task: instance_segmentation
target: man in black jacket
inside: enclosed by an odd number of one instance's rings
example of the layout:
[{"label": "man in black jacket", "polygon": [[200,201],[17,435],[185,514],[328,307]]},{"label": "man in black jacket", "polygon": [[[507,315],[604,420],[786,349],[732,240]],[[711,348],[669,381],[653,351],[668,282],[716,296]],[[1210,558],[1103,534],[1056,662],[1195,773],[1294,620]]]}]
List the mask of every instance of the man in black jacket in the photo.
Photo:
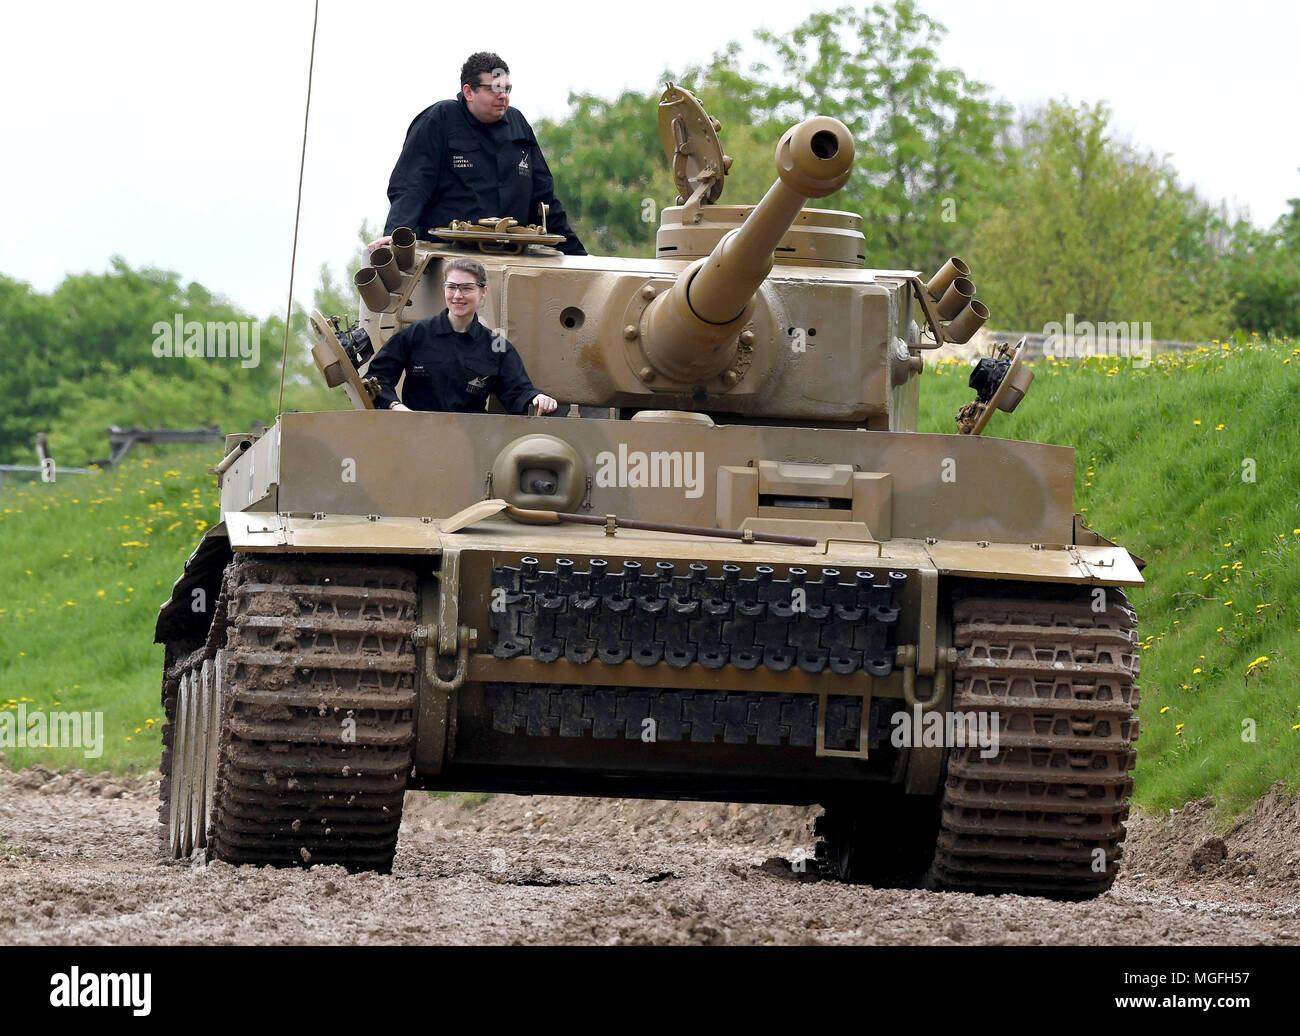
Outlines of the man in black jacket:
[{"label": "man in black jacket", "polygon": [[461,94],[455,98],[437,102],[416,117],[408,129],[403,149],[390,178],[388,196],[391,204],[381,244],[399,226],[411,227],[419,238],[431,239],[431,229],[448,226],[453,219],[475,222],[486,217],[513,217],[522,225],[540,223],[539,203],[549,205],[548,230],[566,237],[558,249],[570,255],[587,255],[555,194],[552,177],[532,129],[522,114],[509,106],[511,87],[508,65],[495,53],[481,52],[470,56],[461,69]]},{"label": "man in black jacket", "polygon": [[[502,333],[490,331],[479,321],[476,310],[486,295],[486,274],[483,265],[474,259],[456,258],[448,262],[444,273],[447,308],[436,316],[418,321],[397,332],[376,354],[366,374],[377,379],[382,390],[376,400],[377,409],[471,412],[483,412],[488,395],[494,393],[509,412],[521,415],[534,402],[540,414],[555,411],[558,402],[533,386],[515,349]],[[406,376],[400,402],[394,388],[403,372]]]}]

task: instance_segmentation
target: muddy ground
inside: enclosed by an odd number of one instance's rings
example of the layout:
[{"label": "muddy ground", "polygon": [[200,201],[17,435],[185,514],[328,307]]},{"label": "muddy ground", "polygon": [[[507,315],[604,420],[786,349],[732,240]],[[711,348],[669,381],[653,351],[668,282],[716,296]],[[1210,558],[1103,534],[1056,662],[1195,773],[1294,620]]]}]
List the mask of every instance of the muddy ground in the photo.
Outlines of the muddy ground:
[{"label": "muddy ground", "polygon": [[409,793],[393,875],[350,875],[338,867],[286,870],[163,862],[156,854],[157,782],[75,774],[59,776],[39,768],[0,776],[0,944],[985,944],[1158,945],[1251,944],[1300,945],[1300,803],[1275,789],[1227,833],[1216,833],[1211,801],[1194,802],[1166,817],[1131,819],[1124,870],[1113,891],[1093,902],[1072,904],[1015,896],[994,897],[849,887],[799,874],[791,862],[812,853],[811,808],[509,796],[439,798]]}]

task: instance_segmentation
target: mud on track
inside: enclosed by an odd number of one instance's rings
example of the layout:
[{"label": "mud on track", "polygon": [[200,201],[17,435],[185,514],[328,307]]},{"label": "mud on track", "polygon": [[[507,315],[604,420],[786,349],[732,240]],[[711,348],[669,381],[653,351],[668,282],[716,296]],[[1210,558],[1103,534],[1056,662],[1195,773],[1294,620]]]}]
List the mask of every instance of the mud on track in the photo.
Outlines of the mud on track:
[{"label": "mud on track", "polygon": [[1273,789],[1240,824],[1216,838],[1209,801],[1190,804],[1168,818],[1130,820],[1124,872],[1110,893],[1089,903],[848,887],[799,876],[789,865],[802,852],[812,857],[811,808],[502,796],[471,806],[470,800],[409,793],[393,875],[349,875],[339,867],[287,870],[164,862],[157,854],[157,783],[73,774],[58,776],[39,769],[0,775],[0,943],[39,944],[414,944],[435,943],[548,944],[1257,944],[1300,945],[1300,803]]}]

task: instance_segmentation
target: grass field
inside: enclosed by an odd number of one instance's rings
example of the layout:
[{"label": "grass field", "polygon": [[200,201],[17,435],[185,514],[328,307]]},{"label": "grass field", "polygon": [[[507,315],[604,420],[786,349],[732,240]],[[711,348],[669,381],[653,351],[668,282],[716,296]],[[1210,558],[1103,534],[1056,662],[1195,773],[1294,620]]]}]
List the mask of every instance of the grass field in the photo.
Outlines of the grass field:
[{"label": "grass field", "polygon": [[[1158,355],[1144,370],[1099,357],[1084,361],[1039,361],[1031,391],[1013,415],[996,414],[985,434],[1076,447],[1076,506],[1095,529],[1147,560],[1146,586],[1131,593],[1142,635],[1141,721],[1135,801],[1149,809],[1166,809],[1214,793],[1227,815],[1247,807],[1279,778],[1293,791],[1300,785],[1300,430],[1293,418],[1300,395],[1300,349],[1293,344],[1236,340],[1203,347],[1196,353]],[[923,376],[921,431],[950,432],[957,409],[972,398],[965,367],[952,363]]]},{"label": "grass field", "polygon": [[[1147,559],[1147,586],[1131,595],[1141,622],[1143,674],[1136,803],[1147,809],[1167,809],[1208,793],[1217,795],[1229,815],[1247,806],[1278,779],[1300,787],[1300,435],[1293,416],[1300,393],[1300,350],[1290,343],[1236,342],[1157,360],[1143,370],[1104,360],[1038,363],[1034,387],[1014,415],[996,415],[987,433],[1077,447],[1076,503],[1096,529]],[[2,748],[9,765],[142,772],[156,767],[160,749],[158,692],[162,651],[150,642],[156,612],[204,529],[218,520],[214,479],[204,472],[217,458],[212,448],[160,447],[111,471],[44,484],[10,480],[0,494],[0,711],[84,710],[105,715],[103,757],[88,760],[81,749]],[[964,366],[927,371],[922,382],[922,431],[949,432],[957,408],[971,397]]]}]

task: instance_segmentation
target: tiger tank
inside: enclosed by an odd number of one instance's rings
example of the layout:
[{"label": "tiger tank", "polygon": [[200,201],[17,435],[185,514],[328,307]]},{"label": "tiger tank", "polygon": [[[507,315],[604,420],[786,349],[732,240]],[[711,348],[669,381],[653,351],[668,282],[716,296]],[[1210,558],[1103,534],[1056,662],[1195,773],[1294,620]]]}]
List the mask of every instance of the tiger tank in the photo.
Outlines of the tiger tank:
[{"label": "tiger tank", "polygon": [[[658,104],[659,131],[679,195],[661,213],[653,258],[561,255],[546,228],[492,219],[397,231],[356,275],[360,319],[350,328],[313,314],[314,359],[325,382],[346,395],[350,409],[281,415],[265,432],[228,436],[218,475],[222,518],[202,539],[160,611],[155,638],[164,645],[161,813],[164,853],[245,863],[391,870],[409,789],[822,805],[807,869],[848,882],[1090,898],[1112,885],[1121,854],[1135,759],[1138,659],[1136,619],[1124,589],[1142,585],[1141,560],[1090,529],[1075,510],[1073,449],[982,435],[991,418],[1014,411],[1033,381],[1022,341],[978,362],[953,434],[917,432],[924,351],[968,339],[989,315],[961,258],[934,272],[868,269],[861,216],[807,204],[836,194],[853,172],[854,139],[838,120],[816,115],[789,129],[776,145],[772,188],[755,205],[719,202],[731,161],[699,99],[671,83]],[[513,343],[533,380],[562,401],[552,416],[511,415],[493,398],[480,413],[378,411],[368,365],[400,329],[441,312],[446,267],[469,248],[487,271],[488,291],[478,316]]]}]

